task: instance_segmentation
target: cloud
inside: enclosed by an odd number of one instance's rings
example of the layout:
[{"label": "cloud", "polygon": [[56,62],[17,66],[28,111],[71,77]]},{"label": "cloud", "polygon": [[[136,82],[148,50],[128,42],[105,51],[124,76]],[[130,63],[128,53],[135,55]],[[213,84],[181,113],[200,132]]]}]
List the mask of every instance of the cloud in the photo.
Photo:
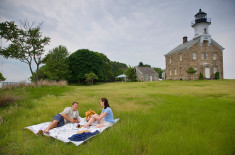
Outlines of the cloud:
[{"label": "cloud", "polygon": [[231,0],[226,1],[212,0],[205,1],[201,0],[196,1],[190,0],[172,1],[174,0],[160,0],[156,1],[152,0],[117,0],[98,0],[94,1],[88,0],[74,0],[68,1],[60,0],[56,1],[50,0],[43,0],[37,1],[23,0],[19,1],[11,0],[1,0],[0,13],[1,14],[0,21],[13,20],[19,23],[20,20],[28,19],[30,21],[44,22],[42,30],[44,35],[51,37],[51,44],[45,48],[47,51],[59,45],[65,45],[68,49],[70,53],[83,48],[88,49],[106,54],[110,60],[122,62],[132,66],[138,65],[140,61],[155,67],[165,68],[165,59],[164,55],[177,46],[182,43],[182,37],[187,35],[189,40],[193,38],[194,32],[190,22],[194,20],[194,16],[200,8],[204,11],[208,13],[208,17],[212,19],[212,23],[210,27],[210,31],[212,38],[225,47],[224,54],[224,70],[225,78],[235,78],[235,75],[230,74],[235,71],[230,67],[235,65],[232,59],[235,55],[233,51],[235,51],[233,44],[235,22],[234,18],[235,12],[234,6],[235,2]]}]

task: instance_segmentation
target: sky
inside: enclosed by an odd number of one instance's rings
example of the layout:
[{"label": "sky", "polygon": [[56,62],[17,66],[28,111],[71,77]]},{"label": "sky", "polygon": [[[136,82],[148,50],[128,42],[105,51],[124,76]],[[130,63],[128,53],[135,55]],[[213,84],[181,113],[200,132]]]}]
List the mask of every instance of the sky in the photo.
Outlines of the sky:
[{"label": "sky", "polygon": [[[224,79],[235,79],[235,47],[234,43],[235,29],[235,1],[233,0],[144,0],[45,0],[40,0],[36,1],[28,0],[0,0],[0,22],[13,21],[20,26],[20,21],[28,20],[29,22],[44,23],[41,30],[43,36],[47,36],[51,38],[50,45],[45,47],[45,54],[50,50],[60,45],[66,46],[70,54],[80,49],[87,49],[105,54],[111,61],[117,61],[132,66],[137,66],[140,61],[153,67],[159,67],[165,70],[165,59],[164,55],[177,46],[182,43],[183,37],[187,36],[190,41],[194,36],[194,30],[191,26],[191,22],[194,20],[194,16],[200,9],[207,13],[207,17],[211,19],[211,24],[209,28],[209,32],[214,40],[225,48],[223,57]],[[8,59],[1,58],[0,70],[7,79],[8,82],[17,82],[27,80],[31,75],[28,65],[18,60]],[[2,47],[6,47],[7,43],[2,39]]]}]

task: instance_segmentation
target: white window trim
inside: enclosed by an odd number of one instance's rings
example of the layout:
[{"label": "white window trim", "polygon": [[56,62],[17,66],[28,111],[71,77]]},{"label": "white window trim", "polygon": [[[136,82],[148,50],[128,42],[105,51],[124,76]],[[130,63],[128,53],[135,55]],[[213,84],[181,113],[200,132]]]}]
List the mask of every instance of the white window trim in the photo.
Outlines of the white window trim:
[{"label": "white window trim", "polygon": [[215,53],[213,53],[213,60],[217,60],[217,54]]},{"label": "white window trim", "polygon": [[209,54],[207,53],[205,53],[205,60],[208,60],[209,58]]},{"label": "white window trim", "polygon": [[203,51],[201,54],[201,60],[205,60],[205,53]]},{"label": "white window trim", "polygon": [[[217,71],[218,73],[218,67],[216,66],[214,66],[213,69],[214,75]],[[216,67],[216,72],[215,70]]]},{"label": "white window trim", "polygon": [[193,52],[193,60],[196,60],[197,58],[196,52]]}]

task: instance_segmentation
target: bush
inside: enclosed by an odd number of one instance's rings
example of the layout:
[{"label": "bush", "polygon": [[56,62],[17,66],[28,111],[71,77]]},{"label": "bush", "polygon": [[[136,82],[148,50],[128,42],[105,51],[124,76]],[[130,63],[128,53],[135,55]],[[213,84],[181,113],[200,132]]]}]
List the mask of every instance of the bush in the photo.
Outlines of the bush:
[{"label": "bush", "polygon": [[220,79],[219,72],[216,72],[215,75],[215,79]]},{"label": "bush", "polygon": [[203,74],[200,72],[199,79],[200,80],[204,80]]},{"label": "bush", "polygon": [[0,107],[5,107],[12,103],[13,103],[19,99],[19,98],[12,94],[12,93],[7,92],[5,93],[0,95]]}]

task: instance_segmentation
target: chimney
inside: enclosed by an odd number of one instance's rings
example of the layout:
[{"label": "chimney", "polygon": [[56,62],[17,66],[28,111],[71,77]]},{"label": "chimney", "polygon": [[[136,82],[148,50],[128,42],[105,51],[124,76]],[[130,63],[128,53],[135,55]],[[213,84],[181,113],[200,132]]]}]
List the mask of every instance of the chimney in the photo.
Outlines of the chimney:
[{"label": "chimney", "polygon": [[185,35],[183,38],[183,43],[186,43],[187,41],[187,37]]}]

